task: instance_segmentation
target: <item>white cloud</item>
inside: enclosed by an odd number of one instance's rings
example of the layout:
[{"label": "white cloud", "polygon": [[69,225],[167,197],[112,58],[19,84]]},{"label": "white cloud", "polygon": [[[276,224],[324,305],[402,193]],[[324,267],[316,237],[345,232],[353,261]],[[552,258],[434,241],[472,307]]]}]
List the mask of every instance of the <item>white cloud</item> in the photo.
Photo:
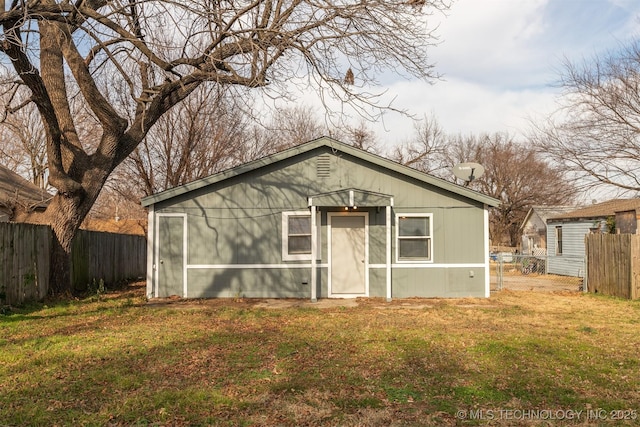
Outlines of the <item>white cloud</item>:
[{"label": "white cloud", "polygon": [[[640,37],[640,0],[456,0],[448,17],[443,20],[438,32],[444,42],[429,52],[438,72],[443,74],[443,80],[431,85],[425,82],[404,80],[390,73],[383,76],[387,92],[384,96],[386,100],[394,100],[393,106],[407,111],[417,117],[434,116],[447,133],[457,134],[507,132],[521,140],[530,127],[530,120],[546,116],[557,108],[556,99],[560,92],[552,84],[557,82],[564,58],[574,61],[588,60],[595,54],[619,47],[633,37]],[[370,125],[377,133],[381,142],[391,145],[406,141],[414,133],[414,122],[401,115],[389,112],[385,114],[382,121]],[[322,105],[316,91],[305,89],[300,92],[299,102],[317,107],[320,112]],[[341,106],[332,103],[338,111]],[[354,126],[359,119],[354,117]]]},{"label": "white cloud", "polygon": [[[554,100],[557,95],[551,90],[506,90],[490,88],[473,82],[453,80],[431,86],[425,83],[415,82],[404,82],[393,85],[390,89],[407,108],[420,118],[433,115],[446,132],[452,134],[478,134],[483,133],[506,132],[517,138],[522,138],[530,125],[530,119],[539,114],[550,113],[555,106]],[[381,140],[390,145],[394,145],[410,138],[413,132],[413,125],[412,121],[398,114],[386,114],[384,123],[378,123],[374,126]]]},{"label": "white cloud", "polygon": [[[620,47],[631,38],[640,36],[640,2],[632,0],[460,0],[454,4],[449,17],[442,22],[440,32],[444,43],[431,51],[431,58],[436,64],[436,70],[444,75],[444,80],[431,85],[420,82],[396,81],[389,86],[388,96],[396,98],[396,106],[406,109],[418,116],[433,115],[448,133],[506,132],[520,137],[530,128],[530,119],[547,115],[555,109],[559,90],[552,85],[558,80],[564,58],[574,61],[589,60],[595,54]],[[384,126],[376,124],[381,140],[394,144],[407,139],[413,131],[412,123],[398,115],[387,114]]]},{"label": "white cloud", "polygon": [[495,82],[499,75],[507,75],[508,80],[515,80],[514,71],[524,68],[530,68],[532,56],[538,56],[533,41],[545,31],[543,12],[547,0],[522,0],[518,1],[492,0],[461,0],[454,4],[450,16],[441,24],[442,44],[432,51],[432,58],[438,63],[438,68],[448,76],[472,79],[490,84]]}]

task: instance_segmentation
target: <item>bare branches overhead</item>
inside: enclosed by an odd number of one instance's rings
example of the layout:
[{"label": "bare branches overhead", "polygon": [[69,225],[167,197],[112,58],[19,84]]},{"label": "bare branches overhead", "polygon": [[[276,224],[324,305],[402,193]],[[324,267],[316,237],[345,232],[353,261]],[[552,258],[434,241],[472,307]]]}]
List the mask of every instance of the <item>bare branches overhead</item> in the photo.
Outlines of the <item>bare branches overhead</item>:
[{"label": "bare branches overhead", "polygon": [[[69,89],[44,82],[59,81],[63,63],[68,66],[85,100],[104,128],[127,129],[131,140],[121,139],[123,154],[130,153],[161,114],[181,100],[203,81],[250,87],[274,86],[285,95],[286,84],[296,77],[305,77],[328,85],[334,94],[355,103],[371,104],[377,102],[375,95],[362,87],[375,85],[378,73],[386,69],[429,80],[435,76],[427,55],[427,48],[438,42],[428,18],[433,12],[448,9],[447,1],[435,0],[418,2],[370,0],[366,2],[293,0],[288,1],[258,0],[243,2],[217,0],[199,1],[128,0],[124,1],[94,0],[68,2],[31,0],[14,4],[0,15],[3,32],[0,48],[13,62],[18,73],[35,94],[34,98],[54,135],[61,119],[67,122],[61,126],[71,130],[72,123],[56,112],[63,108]],[[128,113],[128,122],[101,90],[99,84],[116,79],[124,82],[135,105],[135,114]],[[28,37],[35,26],[30,23],[37,22],[41,37]],[[64,138],[79,149],[82,144],[73,138]],[[55,168],[63,175],[64,166],[61,160]],[[355,86],[354,72],[362,83]],[[102,147],[101,152],[113,150],[109,147]]]},{"label": "bare branches overhead", "polygon": [[[305,81],[346,103],[361,107],[359,112],[370,114],[370,107],[384,107],[373,89],[383,70],[424,79],[435,77],[426,49],[437,43],[431,14],[448,9],[448,0],[374,0],[360,1],[336,0],[79,0],[24,0],[0,7],[0,51],[13,68],[18,82],[29,89],[28,98],[34,103],[44,125],[50,184],[59,191],[45,214],[44,221],[50,222],[63,250],[68,254],[72,238],[112,171],[138,147],[154,124],[166,113],[204,83],[246,88],[269,88],[269,95],[277,98],[290,94],[292,80]],[[88,132],[79,124],[75,112],[80,103],[98,130]],[[5,112],[16,111],[20,104],[8,103]],[[345,70],[351,70],[356,79],[345,79]]]},{"label": "bare branches overhead", "polygon": [[582,64],[566,63],[560,82],[564,91],[561,107],[556,114],[535,129],[534,136],[541,151],[547,154],[556,162],[578,177],[595,186],[605,184],[618,189],[640,191],[640,85],[640,42],[635,42],[619,51],[587,61]]}]

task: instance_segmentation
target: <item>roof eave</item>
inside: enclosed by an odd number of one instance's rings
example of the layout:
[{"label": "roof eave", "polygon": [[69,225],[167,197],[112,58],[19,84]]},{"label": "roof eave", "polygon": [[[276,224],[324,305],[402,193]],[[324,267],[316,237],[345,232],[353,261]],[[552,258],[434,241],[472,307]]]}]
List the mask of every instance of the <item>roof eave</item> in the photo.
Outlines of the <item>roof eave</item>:
[{"label": "roof eave", "polygon": [[348,154],[382,167],[402,174],[492,207],[499,206],[500,201],[494,198],[408,167],[371,153],[350,146],[329,137],[324,136],[317,139],[247,163],[195,181],[146,197],[141,200],[142,207],[146,207],[227,179],[238,176],[294,156],[314,150],[322,146],[330,146]]}]

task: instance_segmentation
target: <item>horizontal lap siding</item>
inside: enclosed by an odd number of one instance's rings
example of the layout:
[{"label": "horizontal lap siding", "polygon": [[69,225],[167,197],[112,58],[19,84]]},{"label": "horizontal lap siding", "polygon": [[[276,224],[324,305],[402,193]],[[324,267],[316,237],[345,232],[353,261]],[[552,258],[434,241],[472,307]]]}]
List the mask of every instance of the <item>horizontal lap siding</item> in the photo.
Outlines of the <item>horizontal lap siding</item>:
[{"label": "horizontal lap siding", "polygon": [[225,211],[212,209],[207,211],[211,216],[202,216],[188,215],[187,219],[188,231],[188,264],[272,264],[281,262],[281,214],[270,212],[266,210],[254,210],[254,217],[226,218],[222,215]]},{"label": "horizontal lap siding", "polygon": [[[584,268],[585,244],[585,236],[590,233],[590,228],[593,227],[594,221],[554,222],[549,221],[547,226],[548,266],[548,273],[562,275],[578,277],[583,277],[585,273]],[[557,225],[562,227],[563,246],[562,255],[556,255],[557,242],[556,239],[556,229]]]},{"label": "horizontal lap siding", "polygon": [[468,206],[455,206],[437,209],[433,209],[434,215],[434,263],[481,263],[485,262],[486,253],[484,245],[484,213],[483,208]]},{"label": "horizontal lap siding", "polygon": [[386,268],[369,268],[369,297],[386,297]]}]

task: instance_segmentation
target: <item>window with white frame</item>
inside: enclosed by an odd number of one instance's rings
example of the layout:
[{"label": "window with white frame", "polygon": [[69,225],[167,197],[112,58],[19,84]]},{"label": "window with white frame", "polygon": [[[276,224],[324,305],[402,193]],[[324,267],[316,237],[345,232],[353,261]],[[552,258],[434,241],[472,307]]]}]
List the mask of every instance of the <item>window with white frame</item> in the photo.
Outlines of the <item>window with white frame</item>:
[{"label": "window with white frame", "polygon": [[432,214],[420,214],[412,213],[410,214],[396,214],[396,220],[397,238],[396,253],[397,261],[402,262],[417,262],[432,261]]},{"label": "window with white frame", "polygon": [[[301,260],[311,260],[312,235],[311,230],[311,215],[309,211],[296,211],[292,212],[282,212],[282,257],[284,261]],[[319,257],[320,239],[320,233],[317,233],[317,254]],[[316,221],[316,227],[320,227],[320,216],[317,212]]]},{"label": "window with white frame", "polygon": [[556,247],[556,255],[562,255],[563,253],[563,243],[562,226],[557,226],[555,227]]}]

